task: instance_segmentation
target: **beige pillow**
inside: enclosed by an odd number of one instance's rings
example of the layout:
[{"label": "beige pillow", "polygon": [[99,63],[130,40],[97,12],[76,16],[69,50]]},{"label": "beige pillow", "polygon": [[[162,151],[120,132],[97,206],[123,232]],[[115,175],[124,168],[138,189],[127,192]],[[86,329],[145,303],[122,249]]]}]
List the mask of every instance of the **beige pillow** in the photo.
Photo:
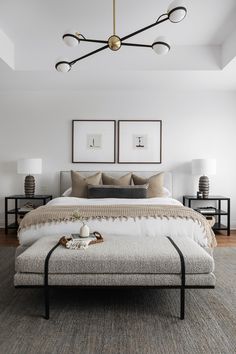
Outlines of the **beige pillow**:
[{"label": "beige pillow", "polygon": [[111,185],[124,186],[131,185],[132,173],[129,173],[125,175],[118,178],[117,179],[104,173],[102,173],[102,180],[104,185]]},{"label": "beige pillow", "polygon": [[81,174],[80,173],[75,171],[71,171],[72,189],[71,196],[74,197],[87,198],[88,196],[88,184],[92,184],[97,185],[101,184],[101,172],[99,172],[91,176],[85,177],[81,176]]},{"label": "beige pillow", "polygon": [[132,174],[133,183],[136,185],[138,185],[149,184],[147,196],[148,198],[157,197],[163,197],[164,195],[163,183],[164,183],[164,172],[157,174],[148,178],[145,178]]}]

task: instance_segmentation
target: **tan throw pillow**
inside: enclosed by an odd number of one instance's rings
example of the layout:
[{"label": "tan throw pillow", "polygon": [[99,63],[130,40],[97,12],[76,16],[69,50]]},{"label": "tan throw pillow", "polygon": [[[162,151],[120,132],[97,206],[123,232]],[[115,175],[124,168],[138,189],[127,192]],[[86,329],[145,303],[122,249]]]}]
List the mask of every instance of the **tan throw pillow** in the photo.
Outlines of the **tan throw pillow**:
[{"label": "tan throw pillow", "polygon": [[163,197],[164,195],[163,185],[164,181],[164,172],[157,174],[148,178],[145,178],[132,174],[133,183],[136,185],[138,185],[149,184],[147,196],[148,198],[157,197]]},{"label": "tan throw pillow", "polygon": [[71,196],[74,197],[87,198],[88,196],[88,184],[92,184],[97,185],[101,183],[101,172],[99,172],[91,176],[85,177],[81,176],[81,174],[80,173],[75,171],[71,171],[72,189]]},{"label": "tan throw pillow", "polygon": [[113,178],[113,177],[108,175],[104,173],[102,173],[102,180],[104,185],[111,185],[124,186],[131,185],[132,173],[129,173],[125,175],[120,177],[121,178]]}]

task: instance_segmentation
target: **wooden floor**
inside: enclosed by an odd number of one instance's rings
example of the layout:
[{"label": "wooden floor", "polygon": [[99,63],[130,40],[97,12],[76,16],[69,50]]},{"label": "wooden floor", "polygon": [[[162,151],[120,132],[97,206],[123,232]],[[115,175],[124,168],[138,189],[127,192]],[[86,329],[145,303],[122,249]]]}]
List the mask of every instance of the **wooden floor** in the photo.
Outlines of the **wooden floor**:
[{"label": "wooden floor", "polygon": [[232,230],[230,236],[228,236],[222,233],[217,233],[216,236],[218,247],[236,247],[236,230]]},{"label": "wooden floor", "polygon": [[[216,236],[218,247],[236,247],[236,230],[232,231],[230,236],[225,235],[222,231],[222,233],[217,233]],[[8,235],[5,235],[4,229],[0,229],[0,246],[12,246],[17,247],[19,243],[17,237],[15,233],[11,231]]]}]

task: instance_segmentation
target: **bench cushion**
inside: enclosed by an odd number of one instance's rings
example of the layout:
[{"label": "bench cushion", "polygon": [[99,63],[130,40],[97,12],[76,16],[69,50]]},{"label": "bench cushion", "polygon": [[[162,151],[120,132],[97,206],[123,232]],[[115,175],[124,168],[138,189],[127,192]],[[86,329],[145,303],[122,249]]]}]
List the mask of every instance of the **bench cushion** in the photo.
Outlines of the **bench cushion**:
[{"label": "bench cushion", "polygon": [[[69,250],[60,245],[50,257],[49,268],[49,274],[104,274],[155,274],[178,274],[181,270],[179,255],[173,246],[167,238],[159,238],[151,236],[137,237],[135,235],[131,237],[111,235],[105,237],[104,243],[89,246],[87,250]],[[43,274],[44,270],[44,263],[46,256],[51,248],[57,243],[58,237],[43,237],[36,242],[24,252],[16,258],[16,272],[21,273]],[[205,250],[189,238],[173,238],[185,257],[186,270],[186,274],[208,274],[214,271],[214,260]]]}]

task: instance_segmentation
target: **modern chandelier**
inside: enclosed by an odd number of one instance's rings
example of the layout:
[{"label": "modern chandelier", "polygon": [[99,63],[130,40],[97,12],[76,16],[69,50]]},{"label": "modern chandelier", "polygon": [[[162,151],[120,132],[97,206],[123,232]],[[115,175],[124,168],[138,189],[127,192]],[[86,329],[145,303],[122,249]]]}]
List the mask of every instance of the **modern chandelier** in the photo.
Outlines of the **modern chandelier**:
[{"label": "modern chandelier", "polygon": [[177,23],[182,21],[185,17],[187,13],[186,7],[178,0],[173,1],[170,5],[166,13],[159,16],[157,20],[153,23],[121,38],[116,34],[116,0],[113,0],[113,34],[107,40],[89,39],[84,36],[79,32],[73,33],[65,33],[62,38],[66,45],[73,47],[77,46],[81,42],[88,42],[95,43],[104,44],[103,46],[76,59],[71,61],[66,60],[62,60],[56,63],[55,67],[57,71],[62,72],[69,72],[74,64],[81,60],[98,53],[108,48],[113,51],[117,51],[123,46],[136,47],[151,48],[159,55],[163,55],[167,54],[170,50],[170,45],[168,41],[163,37],[158,37],[151,45],[147,44],[130,43],[126,42],[126,40],[138,34],[147,30],[164,22],[168,20],[173,23]]}]

